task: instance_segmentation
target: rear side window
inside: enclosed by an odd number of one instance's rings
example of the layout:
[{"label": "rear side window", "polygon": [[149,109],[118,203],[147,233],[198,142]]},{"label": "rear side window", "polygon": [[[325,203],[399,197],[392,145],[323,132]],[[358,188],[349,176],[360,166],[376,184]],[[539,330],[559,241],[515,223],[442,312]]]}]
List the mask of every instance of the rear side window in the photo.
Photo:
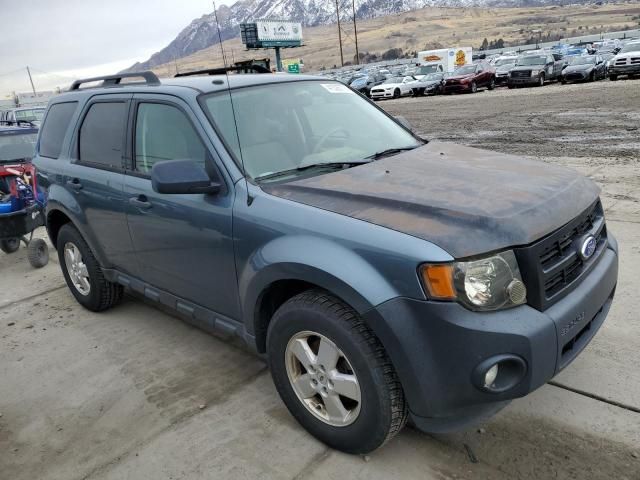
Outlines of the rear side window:
[{"label": "rear side window", "polygon": [[59,103],[51,105],[41,132],[39,154],[44,157],[56,159],[60,156],[62,145],[72,117],[76,110],[78,102],[67,102],[65,103]]},{"label": "rear side window", "polygon": [[125,138],[126,118],[128,107],[127,102],[100,102],[92,105],[89,109],[80,128],[79,141],[79,158],[81,162],[109,168],[122,168],[123,147]]},{"label": "rear side window", "polygon": [[206,149],[188,118],[182,111],[175,107],[166,104],[146,103],[141,103],[138,108],[135,132],[135,170],[142,173],[149,173],[155,162],[167,160],[188,159],[205,166]]}]

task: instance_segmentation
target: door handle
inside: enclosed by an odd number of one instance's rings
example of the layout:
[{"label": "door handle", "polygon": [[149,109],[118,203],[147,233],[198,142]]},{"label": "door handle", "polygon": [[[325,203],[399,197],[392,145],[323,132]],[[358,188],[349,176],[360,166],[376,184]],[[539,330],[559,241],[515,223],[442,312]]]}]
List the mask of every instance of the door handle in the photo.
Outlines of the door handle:
[{"label": "door handle", "polygon": [[144,210],[146,210],[152,207],[151,201],[150,203],[145,195],[138,195],[140,196],[130,198],[129,203],[137,208]]},{"label": "door handle", "polygon": [[74,178],[72,179],[67,181],[66,183],[68,187],[77,192],[79,192],[83,187],[81,183],[78,178]]}]

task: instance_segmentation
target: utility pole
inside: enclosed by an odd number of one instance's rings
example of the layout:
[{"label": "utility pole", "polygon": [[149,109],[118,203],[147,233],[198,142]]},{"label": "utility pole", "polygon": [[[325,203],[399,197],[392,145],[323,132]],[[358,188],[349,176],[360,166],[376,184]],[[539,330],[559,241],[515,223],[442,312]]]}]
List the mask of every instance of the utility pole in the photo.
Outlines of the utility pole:
[{"label": "utility pole", "polygon": [[341,61],[341,66],[344,67],[344,61],[342,43],[342,38],[340,20],[339,4],[339,0],[335,0],[336,7],[337,21],[339,40],[340,51]]},{"label": "utility pole", "polygon": [[36,91],[32,78],[29,67],[27,66],[26,68],[29,78],[34,96],[36,95]]},{"label": "utility pole", "polygon": [[356,60],[356,64],[358,65],[360,64],[359,59],[358,41],[357,30],[356,12],[355,5],[355,0],[352,0],[353,16],[354,33],[355,39]]}]

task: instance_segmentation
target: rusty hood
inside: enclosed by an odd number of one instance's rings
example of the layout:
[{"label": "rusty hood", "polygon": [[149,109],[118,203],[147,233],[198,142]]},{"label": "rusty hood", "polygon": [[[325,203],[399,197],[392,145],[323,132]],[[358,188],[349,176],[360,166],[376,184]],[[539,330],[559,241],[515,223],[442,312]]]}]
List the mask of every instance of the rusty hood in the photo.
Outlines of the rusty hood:
[{"label": "rusty hood", "polygon": [[519,157],[447,143],[431,142],[419,148],[367,164],[331,173],[279,184],[262,184],[263,190],[273,195],[365,221],[418,237],[438,245],[457,259],[506,248],[530,243],[559,228],[590,206],[598,197],[599,189],[592,181],[572,170]]}]

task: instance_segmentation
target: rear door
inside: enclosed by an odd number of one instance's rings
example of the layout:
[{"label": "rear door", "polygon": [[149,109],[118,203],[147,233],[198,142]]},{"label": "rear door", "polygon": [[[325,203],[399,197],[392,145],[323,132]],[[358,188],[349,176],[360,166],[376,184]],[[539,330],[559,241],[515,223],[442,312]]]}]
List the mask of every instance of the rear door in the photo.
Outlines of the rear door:
[{"label": "rear door", "polygon": [[124,94],[96,95],[85,106],[80,117],[80,125],[72,141],[72,157],[64,172],[62,185],[75,200],[78,218],[91,246],[108,267],[116,267],[123,272],[130,273],[135,269],[135,257],[126,219],[124,191],[124,171],[126,134],[131,95]]},{"label": "rear door", "polygon": [[130,139],[132,147],[132,161],[127,172],[125,184],[128,223],[140,268],[138,277],[143,281],[177,296],[232,318],[239,317],[237,285],[232,236],[232,191],[228,185],[217,195],[193,194],[159,194],[152,189],[151,172],[154,163],[166,160],[188,159],[197,162],[209,171],[214,168],[223,179],[221,165],[202,127],[189,106],[183,101],[168,95],[136,94],[132,111]]}]

